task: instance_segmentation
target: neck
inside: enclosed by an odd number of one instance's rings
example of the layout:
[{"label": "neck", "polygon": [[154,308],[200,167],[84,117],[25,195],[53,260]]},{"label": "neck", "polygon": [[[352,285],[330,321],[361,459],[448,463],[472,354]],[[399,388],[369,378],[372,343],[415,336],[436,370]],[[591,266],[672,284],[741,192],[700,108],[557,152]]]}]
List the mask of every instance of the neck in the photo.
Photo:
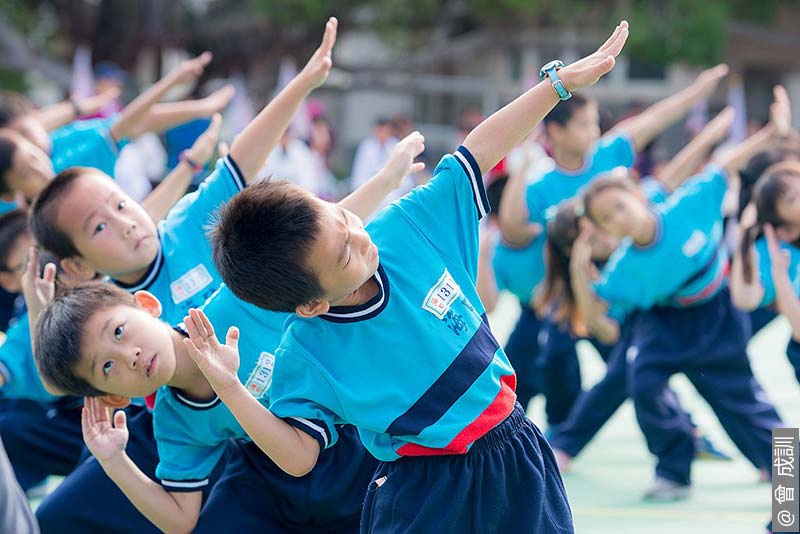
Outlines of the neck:
[{"label": "neck", "polygon": [[561,147],[553,147],[553,158],[558,166],[566,170],[575,171],[579,170],[583,167],[585,159],[585,154],[567,150]]},{"label": "neck", "polygon": [[634,244],[638,246],[647,246],[655,239],[656,229],[656,224],[655,215],[648,211],[648,216],[644,224],[638,226],[638,231],[632,237]]},{"label": "neck", "polygon": [[173,329],[171,329],[171,336],[175,357],[175,370],[172,377],[167,385],[180,390],[190,397],[198,399],[203,399],[212,398],[215,394],[213,389],[192,358],[183,342],[186,337]]},{"label": "neck", "polygon": [[331,303],[331,307],[350,306],[358,306],[364,304],[377,295],[380,289],[374,276],[371,276],[367,281],[358,288],[343,298]]},{"label": "neck", "polygon": [[125,284],[131,285],[141,280],[147,272],[150,267],[150,265],[138,270],[118,275],[111,275],[114,279]]}]

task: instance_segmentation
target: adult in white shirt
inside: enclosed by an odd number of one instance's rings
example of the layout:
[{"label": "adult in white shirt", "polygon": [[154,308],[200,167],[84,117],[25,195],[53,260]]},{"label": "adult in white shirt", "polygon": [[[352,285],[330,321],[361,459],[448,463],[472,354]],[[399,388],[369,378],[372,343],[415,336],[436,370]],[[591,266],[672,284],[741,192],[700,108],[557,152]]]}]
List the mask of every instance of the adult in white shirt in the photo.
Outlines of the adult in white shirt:
[{"label": "adult in white shirt", "polygon": [[306,143],[294,137],[289,129],[282,137],[279,143],[272,151],[265,165],[259,173],[260,178],[272,177],[274,179],[286,180],[307,190],[317,195],[323,193],[322,189],[325,185],[320,183],[318,171],[312,153]]},{"label": "adult in white shirt", "polygon": [[390,153],[399,140],[393,134],[391,122],[387,119],[381,118],[375,124],[372,135],[361,141],[355,153],[351,177],[351,189],[355,190],[378,172],[388,160]]}]

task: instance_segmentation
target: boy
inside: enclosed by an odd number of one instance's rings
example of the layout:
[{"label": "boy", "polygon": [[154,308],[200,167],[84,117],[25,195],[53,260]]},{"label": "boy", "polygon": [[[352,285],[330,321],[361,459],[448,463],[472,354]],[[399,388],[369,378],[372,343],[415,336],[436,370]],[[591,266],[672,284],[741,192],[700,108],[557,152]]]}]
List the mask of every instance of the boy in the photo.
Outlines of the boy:
[{"label": "boy", "polygon": [[[286,182],[255,184],[224,207],[213,235],[215,260],[227,285],[242,299],[269,310],[291,312],[275,360],[270,410],[255,401],[238,380],[237,329],[229,329],[225,346],[218,343],[211,324],[196,310],[186,320],[190,352],[215,390],[259,446],[285,471],[298,477],[313,468],[321,451],[337,443],[337,423],[354,423],[367,450],[382,461],[367,491],[361,532],[472,532],[486,530],[517,532],[573,532],[571,513],[553,455],[541,434],[515,403],[515,374],[490,331],[475,287],[478,247],[478,223],[488,210],[481,174],[492,167],[533,128],[558,101],[559,93],[591,85],[612,68],[629,32],[625,21],[596,53],[560,71],[548,70],[551,80],[537,85],[475,128],[453,155],[445,156],[429,182],[379,213],[366,231],[359,219],[341,208],[314,198]],[[269,234],[285,236],[286,242],[267,241],[246,231],[257,220]]]},{"label": "boy", "polygon": [[[4,206],[12,204],[16,193],[20,193],[29,201],[35,197],[57,173],[73,166],[90,166],[112,176],[119,151],[127,140],[151,129],[162,129],[192,117],[183,110],[194,104],[181,102],[162,105],[159,112],[153,109],[160,98],[174,86],[194,79],[200,75],[212,57],[209,52],[185,62],[132,101],[117,118],[106,120],[98,119],[73,123],[52,133],[45,147],[41,146],[41,136],[31,132],[35,119],[25,115],[9,120],[9,126],[17,124],[18,130],[0,129],[0,196],[5,202]],[[211,102],[218,105],[227,103],[225,99]],[[195,112],[202,111],[202,105],[195,105]],[[25,128],[19,128],[20,120],[25,120]]]},{"label": "boy", "polygon": [[[256,178],[259,170],[306,96],[325,81],[332,64],[330,57],[336,34],[336,19],[327,26],[323,42],[304,68],[234,140],[229,155],[219,161],[215,172],[209,176],[197,191],[184,197],[157,228],[138,205],[125,195],[116,184],[95,170],[74,168],[60,174],[40,194],[32,207],[32,229],[40,245],[57,256],[63,269],[81,279],[96,272],[109,276],[116,284],[131,292],[148,289],[163,303],[163,319],[176,325],[191,307],[200,306],[219,286],[221,281],[212,260],[210,246],[205,234],[217,208]],[[355,209],[364,217],[374,209],[378,201],[396,187],[398,170],[409,171],[404,157],[395,157],[373,180],[342,201],[342,205]],[[411,134],[398,154],[404,156],[422,145],[422,136]],[[260,231],[258,224],[250,230]],[[420,164],[411,166],[412,173]]]},{"label": "boy", "polygon": [[[578,191],[597,176],[618,167],[632,168],[636,154],[659,134],[689,111],[693,104],[711,94],[728,70],[727,66],[719,65],[701,73],[693,84],[676,94],[653,105],[638,115],[622,122],[601,138],[597,103],[592,99],[578,95],[557,105],[544,119],[545,134],[552,154],[552,162],[535,167],[533,182],[526,183],[524,173],[511,177],[502,199],[503,209],[499,219],[503,239],[497,246],[493,263],[499,289],[507,289],[519,298],[522,309],[519,321],[509,339],[506,350],[513,367],[520,375],[520,402],[524,407],[538,390],[547,398],[547,414],[551,432],[566,419],[581,391],[580,372],[574,339],[565,331],[548,320],[537,317],[530,303],[544,275],[544,249],[548,214],[561,202],[576,195]],[[535,380],[541,372],[545,379]]]},{"label": "boy", "polygon": [[[285,474],[247,438],[246,432],[216,395],[191,358],[183,341],[187,336],[182,326],[173,328],[157,319],[161,304],[150,293],[138,292],[133,296],[110,284],[93,283],[81,285],[55,299],[42,315],[37,328],[37,358],[45,380],[62,390],[87,395],[83,418],[85,442],[104,470],[144,515],[165,532],[258,532],[357,532],[364,492],[377,463],[362,447],[353,427],[339,427],[341,442],[323,454],[314,470],[302,479]],[[238,378],[258,401],[267,404],[274,357],[263,349],[274,350],[280,341],[285,314],[265,311],[236,299],[223,285],[203,307],[218,329],[228,329],[234,322],[250,326],[240,343],[241,373]],[[150,481],[128,457],[125,450],[128,434],[123,414],[116,414],[112,429],[106,408],[122,408],[132,396],[147,395],[158,390],[152,421],[160,459],[156,472],[161,486]],[[209,486],[209,475],[227,450],[229,454],[225,470],[200,514],[201,490]]]}]

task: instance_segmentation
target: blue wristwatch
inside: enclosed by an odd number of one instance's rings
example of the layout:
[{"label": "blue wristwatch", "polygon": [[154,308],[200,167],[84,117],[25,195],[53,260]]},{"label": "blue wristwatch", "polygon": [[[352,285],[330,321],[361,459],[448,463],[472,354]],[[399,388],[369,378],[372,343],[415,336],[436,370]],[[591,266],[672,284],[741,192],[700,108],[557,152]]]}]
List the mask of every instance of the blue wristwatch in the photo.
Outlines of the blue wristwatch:
[{"label": "blue wristwatch", "polygon": [[572,95],[564,86],[562,81],[557,74],[557,70],[565,66],[561,60],[553,60],[544,65],[539,72],[541,78],[549,77],[554,90],[562,101],[568,100]]}]

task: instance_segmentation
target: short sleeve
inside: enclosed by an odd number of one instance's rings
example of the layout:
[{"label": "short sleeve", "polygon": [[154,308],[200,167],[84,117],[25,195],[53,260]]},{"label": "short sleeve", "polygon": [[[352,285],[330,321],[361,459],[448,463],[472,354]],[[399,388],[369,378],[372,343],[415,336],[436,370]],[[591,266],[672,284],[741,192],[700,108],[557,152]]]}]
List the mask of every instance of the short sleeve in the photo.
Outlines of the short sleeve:
[{"label": "short sleeve", "polygon": [[546,226],[548,208],[550,207],[543,193],[542,188],[545,182],[543,181],[537,181],[528,185],[526,189],[525,196],[526,203],[529,215],[529,222],[536,223]]},{"label": "short sleeve", "polygon": [[170,211],[162,224],[165,232],[169,234],[173,233],[182,241],[190,242],[194,239],[206,239],[206,231],[216,215],[218,209],[226,202],[245,187],[245,181],[232,157],[228,156],[217,161],[215,169],[203,182],[197,190],[184,196]]},{"label": "short sleeve", "polygon": [[431,179],[424,185],[415,189],[398,201],[398,206],[416,227],[445,255],[460,262],[474,279],[477,275],[477,265],[479,230],[479,221],[489,213],[490,209],[480,169],[475,159],[466,147],[461,146],[452,154],[446,155],[437,166]]},{"label": "short sleeve", "polygon": [[154,424],[159,462],[156,468],[156,476],[165,490],[169,492],[188,492],[201,491],[210,484],[209,476],[224,454],[227,442],[223,442],[215,446],[206,446],[174,436],[164,435],[163,431],[159,432]]},{"label": "short sleeve", "polygon": [[652,205],[657,205],[666,201],[669,196],[669,192],[665,185],[659,180],[653,176],[649,176],[642,179],[640,183],[640,188],[648,201]]},{"label": "short sleeve", "polygon": [[35,365],[34,357],[32,352],[29,323],[26,313],[13,325],[8,329],[5,342],[0,347],[0,374],[4,377],[5,383],[0,390],[3,397],[28,399],[43,402],[49,402],[59,398],[49,394],[42,383]]},{"label": "short sleeve", "polygon": [[[709,164],[701,173],[690,178],[672,194],[676,203],[680,203],[681,207],[691,212],[698,222],[710,227],[713,223],[721,219],[723,201],[727,192],[727,174],[723,167],[716,164]],[[670,204],[674,201],[670,200]]]},{"label": "short sleeve", "polygon": [[622,166],[628,168],[632,167],[634,163],[636,155],[635,148],[632,141],[628,135],[624,131],[617,134],[601,138],[597,146],[596,151],[594,156],[596,161],[602,161],[603,166],[609,170],[616,167]]},{"label": "short sleeve", "polygon": [[281,346],[276,352],[276,359],[270,396],[270,409],[274,415],[283,419],[290,425],[306,433],[318,441],[321,450],[328,448],[336,443],[338,436],[335,425],[342,422],[336,414],[339,409],[339,401],[328,380],[313,363],[298,355],[296,350],[289,351]]},{"label": "short sleeve", "polygon": [[[754,244],[755,250],[758,255],[760,280],[763,290],[763,295],[760,307],[768,306],[772,304],[776,297],[776,293],[771,271],[772,267],[765,237],[760,237]],[[792,245],[781,242],[781,250],[789,253],[789,270],[788,274],[796,293],[800,294],[800,251]]]},{"label": "short sleeve", "polygon": [[608,305],[607,315],[621,323],[627,315],[637,308],[643,307],[639,301],[642,295],[637,284],[635,283],[636,277],[627,276],[624,262],[624,254],[620,254],[619,248],[609,261],[601,273],[600,278],[593,286],[596,295]]},{"label": "short sleeve", "polygon": [[120,150],[125,143],[116,143],[110,134],[110,128],[116,118],[77,121],[56,131],[51,135],[52,147],[51,159],[56,173],[73,166],[83,166],[96,168],[113,177],[116,164]]}]

